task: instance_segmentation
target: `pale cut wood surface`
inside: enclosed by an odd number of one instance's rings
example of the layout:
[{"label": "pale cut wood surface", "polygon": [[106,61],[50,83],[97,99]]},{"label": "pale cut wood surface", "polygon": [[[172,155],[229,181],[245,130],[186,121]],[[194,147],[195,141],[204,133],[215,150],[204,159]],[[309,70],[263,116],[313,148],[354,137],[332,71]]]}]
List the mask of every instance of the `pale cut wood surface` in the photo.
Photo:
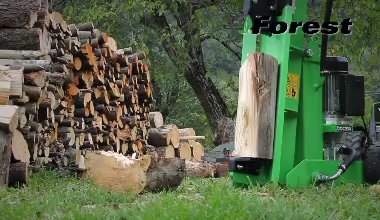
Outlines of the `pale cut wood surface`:
[{"label": "pale cut wood surface", "polygon": [[239,75],[239,96],[235,135],[235,145],[234,156],[243,157],[248,157],[272,159],[273,155],[274,128],[275,124],[276,95],[278,72],[278,64],[275,58],[261,53],[255,53],[249,55],[248,59],[241,67]]}]

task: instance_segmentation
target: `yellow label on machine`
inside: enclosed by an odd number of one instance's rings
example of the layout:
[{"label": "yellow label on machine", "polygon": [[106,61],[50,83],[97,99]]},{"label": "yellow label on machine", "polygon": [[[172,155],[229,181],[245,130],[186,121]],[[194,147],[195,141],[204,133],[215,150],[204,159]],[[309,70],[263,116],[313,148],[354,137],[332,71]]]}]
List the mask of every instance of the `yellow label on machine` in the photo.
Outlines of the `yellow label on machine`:
[{"label": "yellow label on machine", "polygon": [[288,74],[287,87],[287,96],[288,98],[299,99],[299,94],[300,80],[300,76],[294,73],[289,72]]}]

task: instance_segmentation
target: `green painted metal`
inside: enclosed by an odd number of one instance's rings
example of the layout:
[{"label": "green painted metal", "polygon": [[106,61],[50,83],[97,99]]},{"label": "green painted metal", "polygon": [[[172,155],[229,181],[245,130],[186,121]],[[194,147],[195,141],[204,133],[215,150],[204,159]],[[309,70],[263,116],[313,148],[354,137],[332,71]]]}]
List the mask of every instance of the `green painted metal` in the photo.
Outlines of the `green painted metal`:
[{"label": "green painted metal", "polygon": [[[306,159],[298,164],[294,169],[287,174],[287,178],[286,185],[293,188],[298,187],[304,187],[314,183],[316,179],[314,178],[317,173],[321,173],[329,175],[335,174],[337,170],[339,165],[342,161],[313,160],[312,160]],[[364,183],[363,172],[363,165],[362,161],[358,161],[353,163],[350,167],[342,176],[337,179],[334,183],[338,184],[350,182],[357,183]]]},{"label": "green painted metal", "polygon": [[351,130],[349,131],[353,131],[353,126],[351,125],[344,125],[328,124],[324,124],[323,129],[324,132],[327,133],[332,133],[343,132],[338,128],[341,127],[345,127],[349,129]]},{"label": "green painted metal", "polygon": [[[249,53],[260,52],[273,56],[279,62],[278,84],[274,149],[274,154],[271,166],[262,167],[259,175],[236,172],[229,173],[235,186],[263,184],[270,182],[275,182],[293,187],[305,186],[313,183],[313,173],[334,174],[341,161],[323,161],[323,132],[339,132],[336,125],[324,125],[323,104],[323,92],[324,78],[320,73],[320,50],[321,38],[305,36],[301,29],[298,29],[296,34],[264,35],[256,36],[249,32],[252,25],[251,19],[247,18],[243,32],[242,64],[246,59]],[[285,22],[289,24],[293,21],[307,21],[307,1],[296,1],[296,11],[290,6],[284,7],[282,15],[276,20]],[[337,182],[363,182],[363,166],[361,161],[353,164]],[[258,37],[260,41],[260,47],[257,46]],[[310,51],[306,57],[305,50]]]}]

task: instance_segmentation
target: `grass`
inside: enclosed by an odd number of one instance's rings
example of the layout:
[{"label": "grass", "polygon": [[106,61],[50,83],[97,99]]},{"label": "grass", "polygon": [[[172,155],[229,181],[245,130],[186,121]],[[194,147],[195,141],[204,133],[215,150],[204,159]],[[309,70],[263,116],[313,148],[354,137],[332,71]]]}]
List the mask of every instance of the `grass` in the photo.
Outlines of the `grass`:
[{"label": "grass", "polygon": [[32,175],[29,185],[19,189],[9,188],[0,191],[0,219],[293,219],[380,219],[380,194],[364,186],[356,185],[350,185],[322,187],[311,187],[295,190],[286,189],[273,184],[260,187],[254,186],[247,189],[233,188],[228,178],[214,179],[186,179],[177,190],[158,193],[149,193],[137,196],[119,193],[110,193],[103,189],[95,187],[90,181],[76,179],[72,177],[61,177],[57,172],[47,171],[42,171]]}]

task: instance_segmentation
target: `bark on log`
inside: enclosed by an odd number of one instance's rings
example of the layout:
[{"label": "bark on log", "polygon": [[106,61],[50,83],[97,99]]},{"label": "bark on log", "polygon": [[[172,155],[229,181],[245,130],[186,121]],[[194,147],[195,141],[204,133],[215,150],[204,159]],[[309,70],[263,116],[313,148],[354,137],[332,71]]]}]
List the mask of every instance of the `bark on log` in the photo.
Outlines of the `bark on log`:
[{"label": "bark on log", "polygon": [[2,1],[0,5],[0,11],[3,13],[0,13],[0,27],[24,28],[31,28],[37,20],[37,13],[40,9],[41,5],[41,0],[25,0],[21,1]]},{"label": "bark on log", "polygon": [[191,177],[204,177],[202,178],[211,177],[215,177],[215,169],[216,167],[212,164],[205,162],[194,162],[186,160],[186,176]]},{"label": "bark on log", "polygon": [[46,31],[39,28],[33,28],[31,29],[2,29],[0,32],[0,49],[15,50],[39,50],[45,53],[50,49],[49,42]]},{"label": "bark on log", "polygon": [[160,190],[166,188],[173,188],[179,186],[184,176],[184,161],[178,158],[172,159],[151,158],[150,156],[144,156],[139,159],[132,159],[116,153],[104,152],[87,152],[85,156],[86,172],[84,173],[84,177],[92,179],[96,185],[104,187],[110,191],[129,192],[136,194],[140,193],[145,190],[151,191]]},{"label": "bark on log", "polygon": [[4,131],[0,130],[0,189],[8,184],[9,174],[9,169],[11,157],[11,135]]},{"label": "bark on log", "polygon": [[0,59],[16,59],[20,60],[24,59],[29,60],[33,59],[37,59],[45,55],[47,55],[47,53],[44,53],[40,51],[26,50],[0,50]]},{"label": "bark on log", "polygon": [[162,147],[158,147],[156,148],[157,156],[161,158],[175,158],[175,150],[173,146],[169,145],[169,146]]},{"label": "bark on log", "polygon": [[273,155],[274,125],[275,121],[276,91],[277,86],[278,66],[277,60],[271,56],[260,53],[249,54],[248,60],[241,67],[239,75],[239,95],[235,135],[235,149],[233,155],[241,157],[248,157],[272,159]]},{"label": "bark on log", "polygon": [[38,72],[34,72],[26,74],[24,74],[25,84],[28,85],[36,86],[41,87],[45,86],[46,81],[46,77],[44,73],[45,72],[40,71]]},{"label": "bark on log", "polygon": [[16,163],[14,163],[10,164],[9,173],[9,186],[16,186],[19,184],[24,184],[28,183],[29,180],[28,169],[29,164],[28,163],[18,162]]},{"label": "bark on log", "polygon": [[4,131],[6,131],[13,132],[18,126],[18,114],[17,109],[18,111],[18,106],[7,105],[5,106],[0,106],[0,129]]},{"label": "bark on log", "polygon": [[153,128],[148,130],[148,140],[147,138],[148,144],[158,147],[162,146],[166,146],[170,145],[170,141],[171,139],[170,134],[171,136],[170,130],[165,129]]}]

